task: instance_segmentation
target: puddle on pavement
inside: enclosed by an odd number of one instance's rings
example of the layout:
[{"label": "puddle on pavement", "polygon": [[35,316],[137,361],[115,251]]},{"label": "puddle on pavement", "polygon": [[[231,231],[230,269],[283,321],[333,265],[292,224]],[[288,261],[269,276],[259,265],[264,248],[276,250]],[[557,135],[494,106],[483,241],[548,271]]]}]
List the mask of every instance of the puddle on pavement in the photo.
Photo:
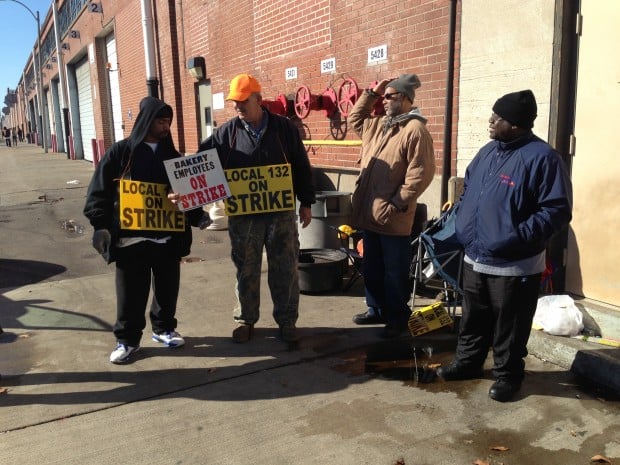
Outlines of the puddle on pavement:
[{"label": "puddle on pavement", "polygon": [[37,197],[37,200],[28,204],[33,205],[34,205],[42,203],[55,203],[64,200],[64,198],[63,197],[55,198],[45,194],[42,195]]},{"label": "puddle on pavement", "polygon": [[364,364],[365,373],[370,375],[381,376],[385,378],[403,381],[405,385],[414,386],[431,383],[436,380],[436,370],[439,366],[447,364],[454,358],[453,345],[449,352],[439,344],[420,343],[412,339],[400,339],[402,340],[387,341],[373,345],[367,348]]},{"label": "puddle on pavement", "polygon": [[[436,376],[436,371],[439,366],[450,364],[454,357],[455,343],[453,339],[438,340],[432,341],[406,338],[401,339],[385,341],[343,353],[337,356],[343,362],[331,368],[337,371],[352,376],[366,375],[401,381],[406,386],[421,388],[430,391],[444,390],[447,384]],[[453,391],[458,391],[460,384],[455,382],[451,387]]]},{"label": "puddle on pavement", "polygon": [[84,235],[84,226],[78,223],[71,219],[68,220],[64,220],[60,222],[60,228],[66,231],[68,237],[72,237],[78,235]]}]

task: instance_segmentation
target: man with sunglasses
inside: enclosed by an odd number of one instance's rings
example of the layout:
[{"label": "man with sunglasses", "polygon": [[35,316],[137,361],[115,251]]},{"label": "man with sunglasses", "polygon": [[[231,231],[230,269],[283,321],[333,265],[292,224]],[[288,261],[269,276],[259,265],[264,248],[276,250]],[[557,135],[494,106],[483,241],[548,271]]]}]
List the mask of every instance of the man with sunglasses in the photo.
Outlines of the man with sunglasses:
[{"label": "man with sunglasses", "polygon": [[463,305],[455,361],[438,369],[438,375],[447,381],[480,378],[489,349],[493,349],[493,374],[496,380],[489,390],[490,399],[502,402],[510,400],[520,388],[524,377],[524,360],[540,287],[541,274],[545,267],[545,247],[551,236],[566,227],[571,219],[572,189],[568,172],[560,156],[545,142],[533,134],[532,129],[537,113],[536,101],[531,89],[505,94],[495,102],[489,124],[490,142],[481,148],[466,170],[463,193],[457,205],[456,234],[465,251],[463,274]]},{"label": "man with sunglasses", "polygon": [[[408,304],[410,296],[409,272],[412,255],[410,239],[418,198],[434,179],[435,161],[432,138],[426,127],[426,119],[414,105],[415,91],[421,84],[417,74],[404,74],[399,77],[383,79],[372,90],[368,90],[359,97],[348,118],[348,123],[362,139],[361,168],[352,199],[352,223],[363,231],[364,254],[363,265],[367,311],[355,316],[352,320],[357,324],[386,324],[381,336],[385,338],[395,338],[406,332],[410,311]],[[377,100],[382,97],[386,116],[372,116]]]}]

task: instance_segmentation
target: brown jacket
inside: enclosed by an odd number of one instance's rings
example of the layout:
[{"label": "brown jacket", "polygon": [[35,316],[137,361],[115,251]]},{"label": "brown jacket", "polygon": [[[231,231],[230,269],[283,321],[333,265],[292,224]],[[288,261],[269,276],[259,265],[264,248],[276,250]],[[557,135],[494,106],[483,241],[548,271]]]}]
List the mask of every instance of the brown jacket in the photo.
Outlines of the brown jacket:
[{"label": "brown jacket", "polygon": [[418,198],[431,183],[435,173],[435,161],[432,138],[425,125],[425,121],[421,116],[409,119],[392,127],[383,135],[383,124],[386,117],[380,116],[371,117],[371,112],[377,99],[364,92],[357,101],[348,118],[348,124],[362,139],[361,169],[352,198],[352,223],[354,227],[388,235],[409,236],[411,232]]}]

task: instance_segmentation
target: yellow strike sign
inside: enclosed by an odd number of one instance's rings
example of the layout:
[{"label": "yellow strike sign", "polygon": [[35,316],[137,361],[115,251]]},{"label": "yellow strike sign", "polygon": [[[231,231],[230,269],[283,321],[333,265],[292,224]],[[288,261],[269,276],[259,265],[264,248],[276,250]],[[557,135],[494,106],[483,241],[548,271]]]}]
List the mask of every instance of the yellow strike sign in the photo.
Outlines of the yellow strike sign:
[{"label": "yellow strike sign", "polygon": [[280,164],[254,167],[231,169],[225,170],[225,175],[231,194],[225,201],[227,215],[231,216],[270,212],[294,210],[295,204],[292,179],[291,164]]},{"label": "yellow strike sign", "polygon": [[167,197],[167,186],[163,184],[134,181],[122,179],[120,187],[120,203],[121,229],[130,230],[161,231],[185,231],[185,216]]}]

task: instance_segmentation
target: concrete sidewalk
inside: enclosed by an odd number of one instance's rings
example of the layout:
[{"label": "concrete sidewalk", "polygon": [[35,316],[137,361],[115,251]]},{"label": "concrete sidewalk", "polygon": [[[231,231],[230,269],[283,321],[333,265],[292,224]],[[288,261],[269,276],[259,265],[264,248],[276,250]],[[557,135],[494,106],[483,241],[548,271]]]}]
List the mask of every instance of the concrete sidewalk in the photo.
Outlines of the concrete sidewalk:
[{"label": "concrete sidewalk", "polygon": [[[179,329],[188,342],[183,349],[166,349],[151,341],[148,325],[136,361],[118,367],[107,360],[115,341],[111,333],[115,304],[113,266],[106,266],[89,245],[92,230],[80,216],[92,166],[84,161],[68,161],[63,154],[44,154],[34,145],[12,151],[0,149],[0,270],[3,284],[0,290],[0,372],[5,393],[0,396],[0,453],[3,463],[41,464],[396,464],[468,464],[479,458],[493,464],[586,464],[596,454],[620,461],[619,403],[615,397],[586,387],[569,371],[586,353],[594,357],[610,350],[585,342],[532,333],[525,385],[514,403],[499,404],[486,396],[493,379],[488,371],[482,380],[446,383],[436,379],[424,384],[415,378],[428,364],[445,363],[453,357],[454,334],[446,329],[419,338],[385,342],[376,337],[381,327],[357,327],[350,318],[364,309],[361,282],[348,291],[301,296],[299,345],[282,344],[272,317],[265,275],[262,284],[262,315],[253,340],[246,344],[231,343],[234,270],[229,259],[227,231],[194,231],[192,254],[183,264],[178,316]],[[615,357],[608,357],[613,365],[589,367],[585,374],[596,382],[604,370],[618,372]],[[67,219],[82,227],[67,231]],[[508,447],[507,451],[491,451],[494,446]]]}]

